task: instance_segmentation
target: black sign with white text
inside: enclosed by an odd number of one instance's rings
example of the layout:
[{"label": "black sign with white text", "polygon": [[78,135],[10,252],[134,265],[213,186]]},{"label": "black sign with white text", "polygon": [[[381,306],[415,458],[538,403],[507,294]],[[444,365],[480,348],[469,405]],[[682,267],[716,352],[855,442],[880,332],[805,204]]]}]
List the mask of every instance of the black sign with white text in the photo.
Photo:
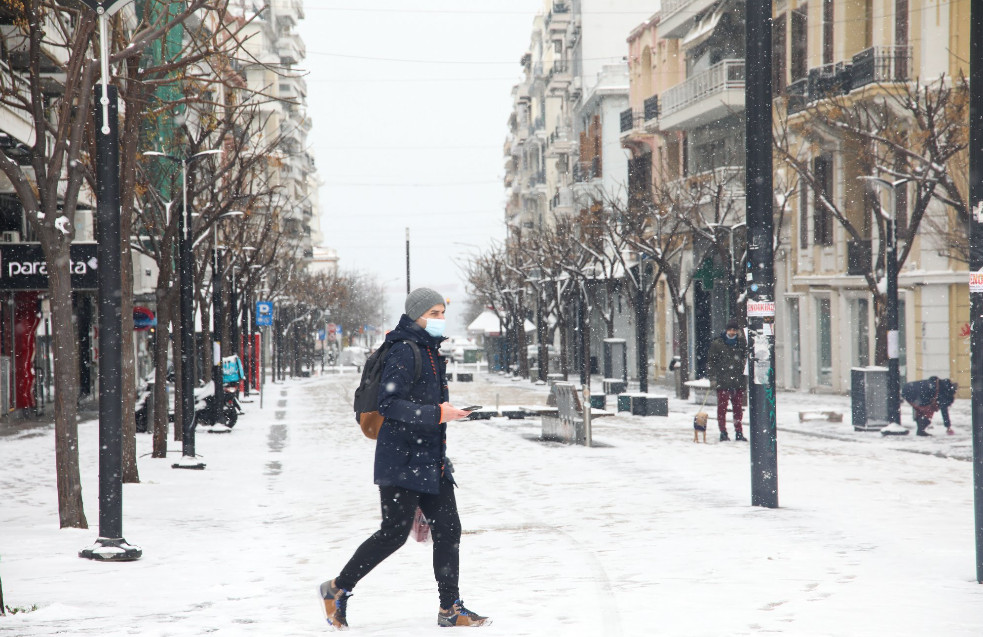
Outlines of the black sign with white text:
[{"label": "black sign with white text", "polygon": [[[42,290],[48,288],[47,267],[43,251],[39,243],[21,243],[17,244],[0,244],[0,290]],[[96,248],[96,243],[75,243],[70,246],[70,271],[73,290],[95,290],[98,286]]]}]

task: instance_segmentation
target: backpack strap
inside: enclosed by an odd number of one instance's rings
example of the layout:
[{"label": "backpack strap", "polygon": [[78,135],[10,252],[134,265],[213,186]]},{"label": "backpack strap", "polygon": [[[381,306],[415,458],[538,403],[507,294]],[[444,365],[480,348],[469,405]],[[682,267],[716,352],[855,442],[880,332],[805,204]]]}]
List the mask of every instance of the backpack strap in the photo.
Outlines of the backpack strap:
[{"label": "backpack strap", "polygon": [[414,383],[418,381],[422,372],[422,357],[418,345],[414,342],[406,339],[404,342],[409,345],[414,357],[414,372],[413,381]]}]

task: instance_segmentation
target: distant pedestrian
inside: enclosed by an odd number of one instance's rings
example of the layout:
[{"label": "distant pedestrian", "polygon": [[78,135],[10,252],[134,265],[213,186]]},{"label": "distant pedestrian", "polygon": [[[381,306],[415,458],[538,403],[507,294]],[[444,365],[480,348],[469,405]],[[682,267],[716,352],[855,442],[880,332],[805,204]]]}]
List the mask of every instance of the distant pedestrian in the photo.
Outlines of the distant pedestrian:
[{"label": "distant pedestrian", "polygon": [[920,436],[929,436],[926,430],[930,424],[935,412],[941,410],[947,434],[953,434],[948,409],[954,401],[958,385],[950,380],[932,376],[927,379],[906,383],[902,392],[902,397],[912,406],[914,419],[917,427],[916,434]]},{"label": "distant pedestrian", "polygon": [[[374,481],[379,486],[382,514],[381,529],[363,542],[336,578],[322,583],[319,588],[328,623],[338,630],[347,630],[347,601],[358,582],[406,542],[418,506],[429,522],[433,544],[433,566],[439,594],[438,627],[488,625],[491,620],[465,608],[458,589],[461,525],[457,509],[451,463],[446,457],[446,422],[467,417],[470,412],[458,409],[449,402],[444,360],[439,354],[439,346],[444,339],[445,303],[443,297],[432,289],[418,288],[406,296],[405,311],[396,328],[387,334],[386,341],[394,343],[385,360],[379,387],[379,412],[385,418],[378,435],[375,454]],[[415,342],[422,359],[422,371],[415,381],[416,357],[412,346],[403,341]]]},{"label": "distant pedestrian", "polygon": [[747,383],[747,378],[744,371],[746,366],[748,348],[746,339],[739,329],[737,318],[730,318],[727,323],[725,331],[718,336],[711,344],[708,355],[707,370],[711,385],[717,388],[717,418],[721,441],[729,440],[726,423],[728,401],[732,406],[736,441],[746,441],[742,429],[743,408]]}]

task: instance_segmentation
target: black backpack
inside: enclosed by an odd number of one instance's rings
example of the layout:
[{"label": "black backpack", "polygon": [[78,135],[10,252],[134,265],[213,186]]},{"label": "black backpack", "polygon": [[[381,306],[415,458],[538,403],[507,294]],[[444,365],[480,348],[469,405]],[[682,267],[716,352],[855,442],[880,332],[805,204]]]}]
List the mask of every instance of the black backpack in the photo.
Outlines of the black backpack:
[{"label": "black backpack", "polygon": [[369,356],[364,365],[360,383],[355,392],[353,405],[356,419],[360,426],[364,435],[371,439],[377,439],[379,430],[383,424],[384,418],[378,411],[378,405],[379,387],[386,357],[394,344],[400,342],[406,342],[410,347],[414,356],[414,383],[420,378],[422,367],[422,359],[418,345],[411,340],[385,342],[374,352]]}]

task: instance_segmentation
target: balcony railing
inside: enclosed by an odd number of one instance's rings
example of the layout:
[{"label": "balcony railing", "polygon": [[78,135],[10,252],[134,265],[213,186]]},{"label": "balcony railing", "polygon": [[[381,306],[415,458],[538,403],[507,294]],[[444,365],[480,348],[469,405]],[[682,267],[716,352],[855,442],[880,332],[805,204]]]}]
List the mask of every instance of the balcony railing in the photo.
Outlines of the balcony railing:
[{"label": "balcony railing", "polygon": [[689,106],[726,91],[736,89],[743,89],[745,85],[745,60],[737,59],[724,60],[689,78],[682,83],[669,89],[661,94],[661,111],[660,115],[664,118]]},{"label": "balcony railing", "polygon": [[658,95],[653,95],[643,101],[643,114],[645,122],[658,118],[659,112],[659,99]]},{"label": "balcony railing", "polygon": [[827,64],[809,69],[808,77],[797,80],[786,88],[789,115],[803,110],[808,103],[838,95],[844,95],[870,84],[875,83],[905,82],[911,79],[912,59],[912,48],[908,46],[879,46],[866,49],[853,56],[850,61]]},{"label": "balcony railing", "polygon": [[909,80],[912,63],[912,46],[878,46],[868,48],[853,56],[852,65],[851,88],[855,89],[876,82],[901,82]]},{"label": "balcony railing", "polygon": [[620,112],[620,132],[624,133],[632,130],[634,124],[633,109],[629,108]]}]

